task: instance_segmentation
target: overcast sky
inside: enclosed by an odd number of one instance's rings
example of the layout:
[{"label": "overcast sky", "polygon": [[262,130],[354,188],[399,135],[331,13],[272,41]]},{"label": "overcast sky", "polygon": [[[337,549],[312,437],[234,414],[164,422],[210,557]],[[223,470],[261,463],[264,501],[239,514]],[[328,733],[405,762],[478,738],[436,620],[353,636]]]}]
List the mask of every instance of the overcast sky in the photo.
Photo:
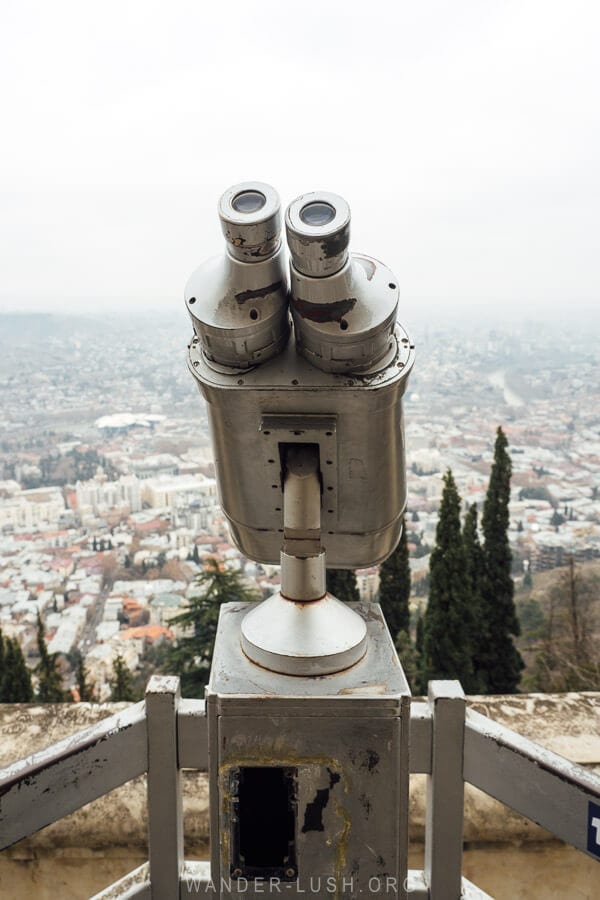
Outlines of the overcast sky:
[{"label": "overcast sky", "polygon": [[597,306],[600,296],[600,5],[596,0],[473,0],[376,2],[176,2],[81,2],[2,0],[0,7],[0,311],[94,311],[180,308],[186,278],[204,258],[222,250],[215,203],[226,186],[252,178],[274,184],[286,205],[298,194],[321,188],[343,194],[353,210],[353,248],[382,259],[396,271],[404,307],[444,313],[455,309],[555,316]]}]

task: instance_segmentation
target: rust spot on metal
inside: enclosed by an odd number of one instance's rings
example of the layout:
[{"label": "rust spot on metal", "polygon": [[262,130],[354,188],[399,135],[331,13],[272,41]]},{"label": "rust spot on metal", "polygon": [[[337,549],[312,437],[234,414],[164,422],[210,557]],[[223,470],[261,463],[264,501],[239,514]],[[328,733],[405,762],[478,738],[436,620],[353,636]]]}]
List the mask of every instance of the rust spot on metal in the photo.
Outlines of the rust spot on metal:
[{"label": "rust spot on metal", "polygon": [[250,289],[236,293],[234,296],[236,301],[241,306],[249,300],[264,298],[270,294],[274,293],[281,289],[282,285],[282,281],[281,280],[265,287],[257,289]]},{"label": "rust spot on metal", "polygon": [[334,301],[330,303],[316,303],[306,300],[297,297],[294,302],[295,308],[302,317],[318,323],[322,323],[335,321],[339,321],[346,315],[352,311],[357,302],[357,298],[348,298]]},{"label": "rust spot on metal", "polygon": [[379,762],[380,758],[379,754],[373,750],[366,750],[365,755],[365,759],[361,764],[361,768],[367,768],[368,771],[371,772],[376,768]]}]

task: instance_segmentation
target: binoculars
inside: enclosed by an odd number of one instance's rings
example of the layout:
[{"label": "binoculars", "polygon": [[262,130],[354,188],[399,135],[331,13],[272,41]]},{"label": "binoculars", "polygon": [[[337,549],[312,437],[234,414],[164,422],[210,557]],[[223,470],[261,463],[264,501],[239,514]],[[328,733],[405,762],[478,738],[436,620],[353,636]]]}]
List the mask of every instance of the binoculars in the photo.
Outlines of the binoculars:
[{"label": "binoculars", "polygon": [[283,496],[288,456],[307,444],[316,459],[321,498],[320,531],[328,567],[359,568],[379,563],[393,551],[400,537],[406,494],[402,398],[414,360],[414,347],[397,318],[399,291],[393,271],[376,259],[350,251],[350,207],[340,196],[322,191],[301,195],[286,208],[285,219],[289,265],[282,235],[281,205],[277,192],[267,184],[252,181],[231,187],[222,195],[218,206],[226,253],[205,263],[193,273],[185,289],[185,301],[195,332],[189,347],[188,365],[207,403],[220,498],[235,544],[246,557],[264,563],[279,563],[284,529]]}]

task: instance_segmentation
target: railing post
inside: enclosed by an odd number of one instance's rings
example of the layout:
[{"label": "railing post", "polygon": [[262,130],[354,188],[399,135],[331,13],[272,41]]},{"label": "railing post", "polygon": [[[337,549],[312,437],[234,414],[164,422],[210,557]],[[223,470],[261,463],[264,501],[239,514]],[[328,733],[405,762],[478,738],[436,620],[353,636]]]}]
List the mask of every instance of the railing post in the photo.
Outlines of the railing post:
[{"label": "railing post", "polygon": [[465,703],[464,694],[459,681],[431,681],[429,685],[428,700],[433,716],[432,764],[431,773],[427,780],[427,797],[425,843],[425,870],[431,900],[459,900],[461,893],[463,818],[464,799],[463,762]]},{"label": "railing post", "polygon": [[148,747],[148,772],[147,787],[149,860],[151,895],[154,900],[176,899],[180,897],[179,883],[183,862],[183,824],[181,778],[178,764],[177,741],[177,710],[180,698],[179,678],[171,676],[152,676],[146,690],[146,704]]}]

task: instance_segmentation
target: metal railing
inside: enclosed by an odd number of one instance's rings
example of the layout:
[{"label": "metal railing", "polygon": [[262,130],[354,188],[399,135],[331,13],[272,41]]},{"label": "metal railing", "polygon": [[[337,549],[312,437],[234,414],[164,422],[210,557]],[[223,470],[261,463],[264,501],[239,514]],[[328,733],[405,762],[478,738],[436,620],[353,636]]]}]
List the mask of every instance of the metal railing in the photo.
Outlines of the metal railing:
[{"label": "metal railing", "polygon": [[[208,740],[204,701],[181,699],[178,678],[154,676],[149,682],[145,700],[93,726],[0,770],[0,849],[4,849],[143,773],[147,773],[149,861],[95,896],[94,900],[137,898],[168,900],[180,897],[219,896],[219,885],[211,885],[209,863],[184,861],[181,769],[208,770]],[[542,826],[577,849],[600,860],[600,777],[480,714],[466,708],[465,698],[458,681],[430,682],[428,700],[411,704],[410,773],[428,775],[427,786],[424,871],[410,870],[404,889],[410,898],[437,900],[488,897],[462,877],[462,834],[465,781]]]}]

